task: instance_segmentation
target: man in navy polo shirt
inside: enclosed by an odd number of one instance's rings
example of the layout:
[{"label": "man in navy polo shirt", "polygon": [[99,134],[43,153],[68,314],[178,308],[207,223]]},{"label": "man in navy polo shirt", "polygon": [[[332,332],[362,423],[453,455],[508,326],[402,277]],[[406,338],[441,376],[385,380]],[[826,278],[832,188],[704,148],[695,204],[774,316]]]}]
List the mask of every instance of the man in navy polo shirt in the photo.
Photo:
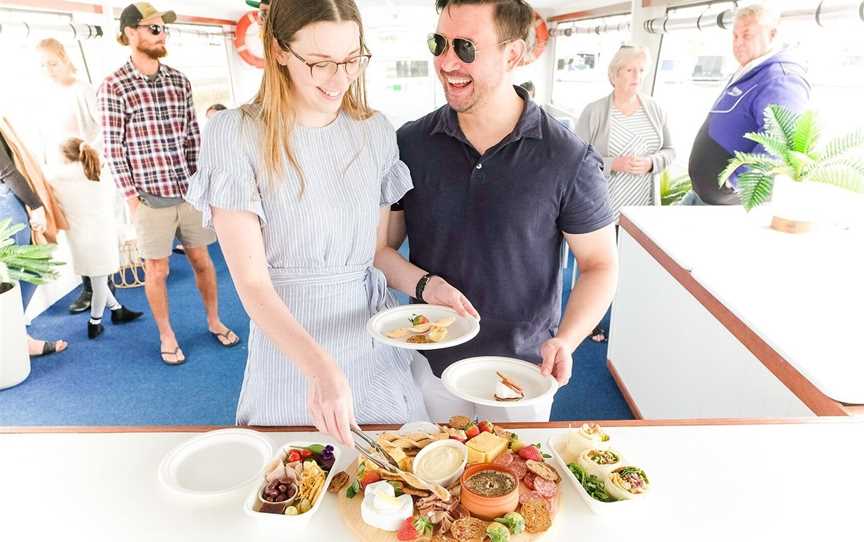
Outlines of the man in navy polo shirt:
[{"label": "man in navy polo shirt", "polygon": [[[570,380],[573,352],[609,308],[617,280],[617,259],[612,215],[600,157],[586,144],[531,101],[526,91],[512,84],[512,73],[524,54],[533,12],[522,0],[437,0],[439,19],[436,33],[428,41],[448,104],[398,130],[400,157],[409,166],[415,187],[392,210],[388,240],[396,248],[408,233],[411,263],[434,276],[423,276],[416,289],[420,299],[438,298],[437,290],[453,286],[467,297],[482,317],[480,333],[474,340],[454,348],[424,352],[430,364],[416,364],[414,372],[433,420],[443,420],[454,414],[476,415],[496,420],[548,420],[552,403],[516,409],[477,407],[453,397],[437,378],[449,364],[470,356],[503,355],[540,363],[543,374],[552,374],[562,386]],[[579,265],[580,276],[561,319],[562,274],[561,267],[561,241],[565,238]]]}]

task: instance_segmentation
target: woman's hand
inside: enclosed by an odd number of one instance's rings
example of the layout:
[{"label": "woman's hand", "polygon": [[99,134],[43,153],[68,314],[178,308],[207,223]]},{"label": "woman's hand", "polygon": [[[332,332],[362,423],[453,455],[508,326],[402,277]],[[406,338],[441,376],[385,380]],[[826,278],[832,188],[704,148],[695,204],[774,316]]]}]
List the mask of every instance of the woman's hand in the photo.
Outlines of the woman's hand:
[{"label": "woman's hand", "polygon": [[462,317],[469,316],[479,319],[480,317],[477,311],[466,297],[457,289],[438,276],[433,276],[428,282],[423,292],[423,299],[426,303],[445,306],[452,308]]},{"label": "woman's hand", "polygon": [[47,227],[47,220],[44,205],[34,210],[31,210],[29,214],[30,219],[29,222],[32,230],[39,233],[46,231]]},{"label": "woman's hand", "polygon": [[612,171],[623,172],[630,172],[631,166],[631,162],[633,157],[628,155],[618,156],[612,161],[611,166]]},{"label": "woman's hand", "polygon": [[350,428],[357,425],[353,409],[353,396],[347,380],[344,375],[332,360],[324,359],[320,365],[321,370],[310,378],[308,394],[308,407],[315,427],[320,431],[331,435],[344,445],[353,448],[354,442]]},{"label": "woman's hand", "polygon": [[651,159],[647,157],[632,157],[630,163],[631,168],[630,173],[637,175],[644,175],[652,171],[653,165]]}]

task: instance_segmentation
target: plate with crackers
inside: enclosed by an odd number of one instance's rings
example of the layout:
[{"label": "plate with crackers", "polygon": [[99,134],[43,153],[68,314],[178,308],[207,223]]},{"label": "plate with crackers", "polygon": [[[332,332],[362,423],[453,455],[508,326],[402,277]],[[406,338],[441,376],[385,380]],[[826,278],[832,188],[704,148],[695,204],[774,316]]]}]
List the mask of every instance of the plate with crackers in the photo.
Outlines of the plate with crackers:
[{"label": "plate with crackers", "polygon": [[432,350],[453,347],[469,341],[479,333],[480,325],[478,320],[471,316],[461,317],[455,310],[448,307],[424,304],[414,304],[391,308],[375,314],[367,323],[367,331],[377,342],[400,348],[419,350]]}]

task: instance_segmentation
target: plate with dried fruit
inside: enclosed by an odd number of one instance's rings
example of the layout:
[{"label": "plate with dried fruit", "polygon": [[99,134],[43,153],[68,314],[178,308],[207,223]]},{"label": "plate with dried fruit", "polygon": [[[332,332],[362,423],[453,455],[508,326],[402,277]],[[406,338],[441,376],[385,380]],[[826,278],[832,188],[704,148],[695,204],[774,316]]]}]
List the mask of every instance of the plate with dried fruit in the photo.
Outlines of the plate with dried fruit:
[{"label": "plate with dried fruit", "polygon": [[479,332],[479,321],[472,317],[462,317],[454,310],[448,307],[424,304],[416,304],[396,307],[377,313],[367,322],[367,331],[376,341],[395,347],[418,350],[429,350],[446,348],[462,344],[474,338]]}]

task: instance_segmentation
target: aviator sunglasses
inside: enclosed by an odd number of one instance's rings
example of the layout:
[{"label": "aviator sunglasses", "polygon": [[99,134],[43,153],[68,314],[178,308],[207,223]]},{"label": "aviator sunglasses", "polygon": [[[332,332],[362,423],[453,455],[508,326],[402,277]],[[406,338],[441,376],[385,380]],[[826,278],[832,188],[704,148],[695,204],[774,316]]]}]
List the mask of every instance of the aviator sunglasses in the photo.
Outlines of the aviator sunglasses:
[{"label": "aviator sunglasses", "polygon": [[[430,51],[436,57],[445,54],[451,43],[455,53],[460,60],[465,63],[472,63],[476,57],[477,47],[471,40],[464,38],[455,38],[451,41],[442,35],[437,33],[430,33],[427,39],[427,44]],[[497,43],[496,45],[502,45],[514,41],[511,39]]]},{"label": "aviator sunglasses", "polygon": [[147,28],[153,36],[157,36],[162,33],[168,34],[168,29],[166,25],[158,24],[150,24],[148,25],[137,25],[136,28]]}]

